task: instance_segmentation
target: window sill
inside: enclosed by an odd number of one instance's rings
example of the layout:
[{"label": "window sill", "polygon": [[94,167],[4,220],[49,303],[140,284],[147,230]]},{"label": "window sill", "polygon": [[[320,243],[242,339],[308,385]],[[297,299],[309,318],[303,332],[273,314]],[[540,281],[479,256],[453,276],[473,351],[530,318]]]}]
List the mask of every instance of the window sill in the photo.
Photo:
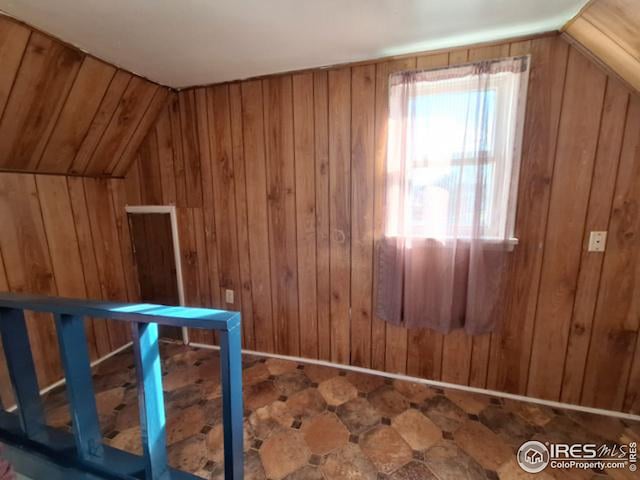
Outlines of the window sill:
[{"label": "window sill", "polygon": [[[496,245],[504,245],[508,251],[513,251],[519,243],[519,239],[515,237],[511,237],[507,239],[504,239],[496,237],[487,237],[478,239],[478,240],[487,244]],[[469,238],[458,238],[458,239],[451,237],[439,238],[425,237],[419,236],[421,237],[406,237],[407,239],[424,240],[445,241],[449,241],[458,240],[462,242],[469,241]],[[387,238],[398,238],[395,236],[387,236]]]}]

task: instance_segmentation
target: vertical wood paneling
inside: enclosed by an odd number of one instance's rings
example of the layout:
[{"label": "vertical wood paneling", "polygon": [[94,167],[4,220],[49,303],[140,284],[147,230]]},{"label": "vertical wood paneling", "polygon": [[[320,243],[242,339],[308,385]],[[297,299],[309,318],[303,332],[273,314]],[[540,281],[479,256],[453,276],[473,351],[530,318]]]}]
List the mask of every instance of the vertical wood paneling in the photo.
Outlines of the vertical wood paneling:
[{"label": "vertical wood paneling", "polygon": [[200,306],[200,285],[198,273],[198,251],[196,225],[194,219],[194,209],[183,207],[178,207],[176,211],[178,228],[178,232],[180,240],[180,249],[185,305],[190,306]]},{"label": "vertical wood paneling", "polygon": [[623,410],[637,415],[640,411],[640,335],[637,335],[634,357],[627,385]]},{"label": "vertical wood paneling", "polygon": [[135,158],[138,148],[155,122],[170,90],[96,59],[51,37],[3,16],[0,20],[0,130],[0,168],[20,172],[124,176]]},{"label": "vertical wood paneling", "polygon": [[540,271],[544,246],[544,240],[552,179],[562,99],[565,87],[565,75],[568,52],[567,44],[555,38],[543,38],[532,41],[531,50],[532,60],[523,140],[515,233],[519,240],[518,247],[512,251],[510,281],[505,298],[504,313],[500,328],[493,335],[488,382],[488,388],[524,395],[526,390]]},{"label": "vertical wood paneling", "polygon": [[209,277],[207,266],[208,262],[202,210],[198,208],[178,207],[177,211],[178,229],[179,233],[185,302],[186,306],[203,306],[211,304]]},{"label": "vertical wood paneling", "polygon": [[266,203],[267,195],[266,187],[267,181],[265,158],[265,151],[262,84],[259,80],[242,83],[242,112],[247,203],[248,213],[249,253],[251,261],[253,312],[255,331],[260,333],[256,338],[256,350],[271,352],[275,352],[274,325],[272,316],[271,283],[268,216]]},{"label": "vertical wood paneling", "polygon": [[[176,181],[174,171],[174,164],[175,146],[171,128],[169,105],[166,105],[159,116],[153,131],[148,132],[150,136],[155,133],[158,151],[158,162],[159,166],[162,191],[162,203],[171,205],[176,203]],[[146,141],[138,148],[138,153],[143,149],[150,140],[148,136]]]},{"label": "vertical wood paneling", "polygon": [[570,403],[579,403],[588,348],[591,333],[593,316],[600,283],[601,271],[604,254],[587,251],[590,231],[607,231],[614,192],[629,97],[629,91],[611,77],[608,82],[600,130],[598,147],[582,244],[582,255],[576,291],[573,306],[573,310],[562,384],[561,400]]},{"label": "vertical wood paneling", "polygon": [[[206,252],[207,262],[206,268],[200,268],[200,275],[201,283],[205,281],[202,275],[207,274],[210,303],[204,304],[219,307],[223,306],[221,289],[220,285],[219,254],[216,232],[214,190],[212,174],[211,145],[210,147],[207,93],[205,88],[200,88],[195,91],[197,134],[202,171],[201,177],[203,197],[203,203],[201,211],[197,218],[202,218],[204,233],[204,237],[200,236],[201,242],[203,239],[206,245],[197,247],[201,251]],[[193,330],[189,333],[195,342],[208,343],[216,343],[216,336],[215,332],[204,330]]]},{"label": "vertical wood paneling", "polygon": [[[590,406],[619,409],[624,407],[625,391],[623,386],[627,385],[640,322],[640,305],[638,291],[640,287],[640,135],[640,96],[633,96],[630,103],[621,156],[612,213],[610,217],[608,243],[603,265],[601,285],[599,291],[581,401]],[[637,395],[637,385],[632,386]]]},{"label": "vertical wood paneling", "polygon": [[81,298],[86,296],[82,267],[70,200],[68,193],[66,178],[62,176],[45,177],[40,175],[35,177],[49,251],[51,257],[53,274],[56,280],[58,294],[62,296]]},{"label": "vertical wood paneling", "polygon": [[[103,300],[122,300],[128,298],[125,276],[122,260],[122,254],[116,224],[116,219],[109,187],[109,179],[83,179],[92,235],[97,265],[101,286]],[[129,338],[129,330],[124,323],[116,321],[109,321],[109,334],[111,347],[116,348],[125,344]]]},{"label": "vertical wood paneling", "polygon": [[181,207],[188,205],[187,196],[187,184],[185,163],[183,149],[183,140],[181,122],[180,106],[177,93],[171,100],[170,107],[170,120],[171,134],[173,141],[173,152],[174,174],[176,186],[176,205]]},{"label": "vertical wood paneling", "polygon": [[200,176],[201,163],[200,159],[199,144],[197,139],[195,94],[194,89],[178,94],[179,115],[181,128],[180,133],[182,140],[182,159],[184,163],[184,175],[186,186],[185,205],[194,208],[201,207],[203,199],[202,194],[202,184]]},{"label": "vertical wood paneling", "polygon": [[115,177],[123,177],[127,172],[130,166],[135,159],[135,155],[143,141],[146,135],[155,123],[159,114],[167,103],[169,96],[168,90],[164,88],[156,88],[155,92],[145,110],[141,119],[133,128],[133,133],[127,141],[121,155],[115,158],[111,163],[108,170],[108,174]]},{"label": "vertical wood paneling", "polygon": [[351,170],[350,154],[351,150],[350,132],[351,120],[351,68],[344,68],[328,72],[329,163],[329,183],[330,203],[329,207],[330,245],[330,282],[331,360],[340,363],[350,363],[350,285],[351,253],[350,248],[351,218],[350,204]]},{"label": "vertical wood paneling", "polygon": [[[112,300],[137,300],[136,292],[127,292],[129,286],[138,288],[123,275],[105,273],[112,268],[133,271],[133,260],[122,255],[125,239],[119,237],[120,224],[112,214],[112,200],[124,193],[124,182],[120,180],[97,181],[98,190],[94,191],[94,182],[83,179],[58,176],[2,173],[0,177],[0,221],[3,227],[0,243],[2,276],[6,275],[8,284],[0,288],[4,290],[81,298],[102,299],[108,294]],[[58,353],[55,327],[51,315],[28,313],[27,318],[30,338],[41,388],[61,379],[62,371]],[[89,350],[92,359],[104,356],[128,340],[128,330],[115,322],[87,318],[85,322]],[[92,203],[88,207],[85,185]],[[124,205],[113,213],[124,212]]]},{"label": "vertical wood paneling", "polygon": [[314,85],[313,72],[292,76],[293,99],[295,180],[296,202],[296,223],[297,265],[300,326],[300,350],[303,357],[318,358],[318,324],[317,320],[318,308],[317,302],[316,227],[315,149],[314,136]]},{"label": "vertical wood paneling", "polygon": [[[375,99],[374,164],[374,239],[380,239],[384,236],[385,167],[387,144],[388,89],[389,62],[384,62],[376,65],[376,95]],[[386,322],[376,316],[375,311],[372,319],[371,350],[371,367],[378,370],[385,370],[386,330]],[[376,276],[379,272],[374,267],[374,286],[377,281]],[[375,304],[376,288],[373,292]]]},{"label": "vertical wood paneling", "polygon": [[[41,208],[34,176],[19,174],[1,174],[0,179],[0,223],[3,227],[0,244],[10,290],[16,292],[55,295],[57,290],[53,273],[46,235],[42,219]],[[27,322],[34,361],[38,375],[39,385],[43,387],[58,379],[61,373],[61,366],[58,360],[58,352],[52,316],[45,314],[27,312]]]},{"label": "vertical wood paneling", "polygon": [[137,159],[132,165],[127,175],[124,180],[125,188],[127,195],[127,200],[129,205],[142,205],[142,195],[140,182],[139,165],[140,163]]},{"label": "vertical wood paneling", "polygon": [[233,84],[229,86],[232,141],[232,152],[233,156],[237,225],[239,266],[242,291],[242,317],[245,348],[256,349],[254,320],[253,316],[252,279],[251,261],[249,255],[248,213],[244,147],[242,112],[242,96],[239,84]]},{"label": "vertical wood paneling", "polygon": [[330,277],[330,223],[329,152],[328,84],[328,73],[324,71],[314,72],[314,121],[316,199],[316,261],[317,273],[316,277],[317,287],[318,343],[318,355],[320,359],[331,360],[331,325],[330,316],[331,300]]},{"label": "vertical wood paneling", "polygon": [[204,215],[202,209],[192,209],[193,213],[193,224],[192,228],[194,233],[195,243],[198,289],[197,306],[206,306],[212,304],[210,277],[208,273],[208,252],[206,242],[206,236],[204,224]]},{"label": "vertical wood paneling", "polygon": [[143,117],[156,91],[159,87],[139,77],[132,77],[114,111],[112,116],[97,145],[90,162],[83,171],[84,175],[108,175],[113,172],[114,162],[118,161],[124,153],[127,144],[133,135],[139,123]]},{"label": "vertical wood paneling", "polygon": [[123,267],[127,299],[132,302],[137,301],[140,297],[139,282],[137,276],[137,271],[133,254],[133,243],[130,235],[130,231],[125,209],[127,204],[125,186],[123,181],[110,180],[109,185],[109,189],[113,206],[115,224],[114,226],[117,232],[120,247],[121,259]]},{"label": "vertical wood paneling", "polygon": [[[36,184],[42,212],[42,216],[52,267],[52,272],[56,282],[57,294],[61,296],[76,298],[87,298],[83,267],[80,255],[80,251],[66,178],[62,176],[35,176]],[[89,320],[86,324],[87,340],[93,357],[96,358],[96,343],[93,323]]]},{"label": "vertical wood paneling", "polygon": [[[207,99],[208,129],[211,157],[211,177],[213,185],[213,207],[215,214],[215,225],[216,239],[218,251],[224,253],[218,256],[219,279],[219,286],[222,290],[229,289],[236,292],[233,303],[225,303],[225,308],[240,310],[242,300],[241,295],[237,243],[236,210],[234,179],[235,174],[232,153],[232,144],[230,114],[230,106],[228,86],[224,85],[207,89],[206,94]],[[224,294],[221,290],[219,298],[224,301]]]},{"label": "vertical wood paneling", "polygon": [[133,76],[125,71],[117,71],[114,76],[87,131],[77,152],[68,173],[77,174],[82,174],[86,172],[90,164],[96,148],[111,120]]},{"label": "vertical wood paneling", "polygon": [[[330,360],[510,392],[534,395],[629,411],[640,409],[636,381],[640,375],[637,316],[636,223],[637,134],[637,102],[627,108],[628,91],[588,62],[558,37],[548,36],[521,41],[408,58],[194,89],[195,109],[183,101],[167,108],[137,155],[140,162],[158,162],[156,167],[135,166],[126,191],[133,199],[146,196],[193,206],[179,215],[181,237],[186,237],[183,258],[192,262],[184,275],[194,301],[216,303],[215,292],[231,284],[244,317],[244,343],[248,348]],[[474,338],[459,330],[445,335],[426,330],[410,330],[386,324],[371,313],[375,266],[374,244],[383,235],[388,75],[394,70],[434,67],[502,56],[531,54],[532,64],[524,131],[516,221],[517,247],[510,253],[509,286],[500,309],[500,326],[493,334]],[[589,230],[609,230],[610,240],[605,255],[585,251]],[[202,183],[202,197],[193,198],[188,185],[198,177]],[[197,164],[185,167],[186,156],[195,156]],[[616,364],[622,367],[616,375],[607,375]],[[129,184],[137,181],[142,193]]]},{"label": "vertical wood paneling", "polygon": [[367,368],[371,366],[371,333],[374,235],[373,230],[374,170],[375,83],[376,79],[375,65],[355,66],[352,70],[352,91],[351,106],[352,110],[351,133],[351,278],[351,364]]},{"label": "vertical wood paneling", "polygon": [[31,32],[27,27],[16,23],[5,17],[0,17],[0,64],[2,67],[0,70],[0,117],[1,117],[5,107],[19,67],[25,51]]},{"label": "vertical wood paneling", "polygon": [[[124,175],[135,155],[135,150],[155,121],[159,102],[152,102],[142,92],[153,91],[159,93],[152,98],[164,99],[168,90],[150,82],[122,71],[6,17],[0,17],[0,169],[61,174],[91,172],[99,175],[108,174]],[[93,181],[57,176],[0,173],[0,244],[3,284],[0,289],[6,290],[83,298],[106,298],[123,301],[138,299],[138,288],[127,225],[124,221],[125,185],[123,181]],[[62,371],[58,355],[56,333],[50,314],[27,313],[27,322],[40,385],[44,387],[60,379]],[[128,329],[119,323],[86,318],[88,346],[92,360],[105,355],[129,339]],[[139,184],[134,189],[129,181],[127,192],[140,192]],[[136,84],[140,90],[126,90]]]},{"label": "vertical wood paneling", "polygon": [[141,198],[142,203],[148,205],[159,205],[163,203],[163,187],[161,173],[161,162],[159,156],[160,152],[156,130],[150,132],[145,143],[140,148],[138,152],[138,163]]},{"label": "vertical wood paneling", "polygon": [[[562,366],[565,358],[571,317],[579,267],[581,248],[592,176],[605,88],[606,77],[598,67],[572,48],[569,54],[566,83],[573,86],[564,95],[551,193],[551,206],[548,214],[546,244],[542,268],[539,295],[536,316],[529,378],[528,393],[537,397],[559,399],[562,380]],[[583,102],[585,97],[590,99],[588,103]]]},{"label": "vertical wood paneling", "polygon": [[[87,204],[83,180],[79,177],[71,177],[67,179],[72,210],[84,276],[87,298],[95,300],[103,300],[101,283],[96,258],[96,252],[94,248],[94,241],[91,230],[90,215]],[[111,345],[108,332],[108,324],[106,320],[100,319],[92,319],[95,341],[95,349],[98,357],[102,357],[111,351]]]},{"label": "vertical wood paneling", "polygon": [[91,57],[85,57],[77,76],[43,153],[42,157],[36,168],[41,171],[66,172],[70,167],[106,92],[115,74],[116,68]]},{"label": "vertical wood paneling", "polygon": [[34,32],[30,38],[0,124],[0,154],[1,164],[6,168],[33,171],[38,163],[44,147],[80,66],[81,56],[79,52],[67,48],[43,34]]},{"label": "vertical wood paneling", "polygon": [[278,333],[275,337],[276,352],[299,355],[299,335],[298,296],[295,195],[292,87],[290,75],[263,80],[267,183],[267,198],[269,225],[269,242],[271,265],[271,286],[274,327]]}]

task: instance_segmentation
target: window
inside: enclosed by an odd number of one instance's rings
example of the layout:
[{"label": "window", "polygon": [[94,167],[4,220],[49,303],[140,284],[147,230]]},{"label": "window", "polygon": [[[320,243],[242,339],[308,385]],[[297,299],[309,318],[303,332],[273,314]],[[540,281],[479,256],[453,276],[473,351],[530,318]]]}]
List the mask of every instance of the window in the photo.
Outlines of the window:
[{"label": "window", "polygon": [[386,236],[408,238],[430,238],[440,240],[481,238],[486,240],[512,242],[515,213],[521,137],[528,73],[528,56],[443,69],[393,74],[390,79],[387,172]]}]

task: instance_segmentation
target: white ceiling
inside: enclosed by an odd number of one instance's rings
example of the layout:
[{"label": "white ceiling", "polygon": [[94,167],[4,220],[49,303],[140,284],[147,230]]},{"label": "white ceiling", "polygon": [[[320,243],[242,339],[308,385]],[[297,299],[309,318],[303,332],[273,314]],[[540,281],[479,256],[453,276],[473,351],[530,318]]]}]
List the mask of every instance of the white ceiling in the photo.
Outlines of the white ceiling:
[{"label": "white ceiling", "polygon": [[481,42],[558,29],[585,4],[585,0],[83,0],[0,0],[0,10],[105,60],[165,85],[180,87],[239,79],[266,74],[322,66]]}]

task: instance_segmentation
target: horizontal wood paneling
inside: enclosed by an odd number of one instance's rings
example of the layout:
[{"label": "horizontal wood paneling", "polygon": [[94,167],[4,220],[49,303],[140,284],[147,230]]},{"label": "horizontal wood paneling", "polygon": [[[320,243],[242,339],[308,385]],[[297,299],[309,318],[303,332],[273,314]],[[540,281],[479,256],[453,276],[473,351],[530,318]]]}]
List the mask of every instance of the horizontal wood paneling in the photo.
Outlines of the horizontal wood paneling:
[{"label": "horizontal wood paneling", "polygon": [[135,156],[140,145],[166,101],[169,90],[100,61],[33,29],[0,15],[0,145],[0,170],[46,173],[104,176],[124,176]]},{"label": "horizontal wood paneling", "polygon": [[[124,206],[117,191],[124,188],[124,179],[85,179],[74,177],[12,173],[0,173],[0,257],[4,268],[0,272],[0,290],[81,298],[137,301],[137,280],[132,262],[130,241],[122,236],[117,220],[118,211],[124,214]],[[60,379],[62,374],[53,319],[50,315],[31,313],[28,317],[29,334],[41,388]],[[129,329],[119,322],[94,319],[86,319],[87,338],[92,360],[105,355],[129,341]],[[127,279],[127,271],[135,277]]]},{"label": "horizontal wood paneling", "polygon": [[[232,287],[243,316],[246,348],[325,359],[549,399],[635,412],[639,411],[637,380],[640,370],[638,310],[640,291],[638,280],[638,183],[640,163],[638,97],[561,38],[553,35],[522,41],[304,73],[277,76],[180,92],[147,136],[127,182],[129,202],[161,199],[186,213],[180,216],[183,257],[189,260],[185,281],[193,302],[225,307],[223,289]],[[509,291],[503,302],[499,329],[494,334],[471,338],[460,331],[444,336],[427,330],[410,330],[388,325],[372,315],[374,241],[381,236],[386,142],[387,80],[389,72],[400,69],[434,67],[499,56],[532,54],[532,65],[525,124],[516,229],[520,242],[511,255]],[[610,240],[605,254],[587,252],[588,230],[609,230]],[[209,301],[197,279],[205,272],[211,280]],[[197,244],[198,224],[193,218],[204,219],[205,241]],[[195,178],[201,178],[204,196],[193,197]]]}]

